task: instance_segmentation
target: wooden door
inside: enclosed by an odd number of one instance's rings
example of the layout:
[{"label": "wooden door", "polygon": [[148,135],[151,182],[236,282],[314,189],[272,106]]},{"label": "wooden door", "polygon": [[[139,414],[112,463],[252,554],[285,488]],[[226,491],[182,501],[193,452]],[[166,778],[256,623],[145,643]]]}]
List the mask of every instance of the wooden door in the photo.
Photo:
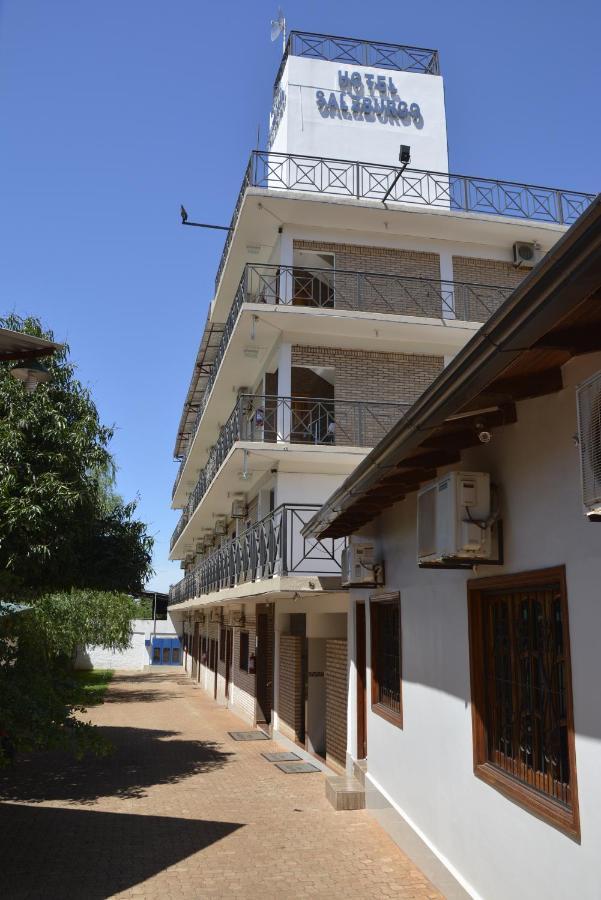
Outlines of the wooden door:
[{"label": "wooden door", "polygon": [[229,701],[230,695],[231,671],[232,666],[233,644],[233,629],[230,627],[225,627],[225,634],[225,696]]},{"label": "wooden door", "polygon": [[213,674],[213,687],[214,699],[217,699],[217,681],[218,659],[218,643],[216,639],[210,639],[210,668]]},{"label": "wooden door", "polygon": [[366,637],[365,604],[360,602],[356,606],[356,654],[357,688],[357,759],[367,759],[367,728],[366,705]]},{"label": "wooden door", "polygon": [[191,676],[193,679],[197,679],[199,666],[199,641],[200,637],[199,630],[199,624],[195,622],[192,646],[192,665]]},{"label": "wooden door", "polygon": [[257,616],[256,676],[256,695],[257,707],[256,714],[257,722],[269,724],[271,720],[271,713],[273,705],[273,615],[267,612],[259,612]]}]

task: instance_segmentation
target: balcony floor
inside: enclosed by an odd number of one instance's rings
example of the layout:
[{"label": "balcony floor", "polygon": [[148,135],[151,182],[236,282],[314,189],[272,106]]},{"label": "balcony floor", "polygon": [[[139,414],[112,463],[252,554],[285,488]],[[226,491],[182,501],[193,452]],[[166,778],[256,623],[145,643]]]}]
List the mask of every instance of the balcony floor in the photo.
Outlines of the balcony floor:
[{"label": "balcony floor", "polygon": [[238,603],[254,601],[262,603],[285,599],[311,599],[322,604],[325,597],[348,601],[348,591],[342,590],[340,576],[318,576],[310,574],[306,575],[297,575],[275,576],[266,579],[242,583],[230,588],[226,588],[169,606],[169,612],[175,618],[193,610],[234,602]]},{"label": "balcony floor", "polygon": [[[217,378],[211,392],[198,430],[192,441],[182,476],[174,495],[172,504],[174,508],[182,507],[206,461],[210,447],[218,438],[220,428],[231,412],[232,398],[238,388],[255,383],[278,340],[286,340],[293,344],[389,352],[454,356],[481,327],[481,323],[413,316],[400,316],[364,311],[328,309],[282,305],[244,304],[225,352]],[[246,356],[249,351],[256,355]]]},{"label": "balcony floor", "polygon": [[[199,540],[203,529],[212,530],[216,516],[222,516],[230,511],[233,494],[249,492],[266,472],[277,466],[279,472],[340,475],[340,484],[369,453],[372,448],[343,447],[327,445],[245,442],[235,443],[171,551],[170,559],[180,559],[193,549],[195,541]],[[245,449],[247,453],[247,479],[243,478]]]}]

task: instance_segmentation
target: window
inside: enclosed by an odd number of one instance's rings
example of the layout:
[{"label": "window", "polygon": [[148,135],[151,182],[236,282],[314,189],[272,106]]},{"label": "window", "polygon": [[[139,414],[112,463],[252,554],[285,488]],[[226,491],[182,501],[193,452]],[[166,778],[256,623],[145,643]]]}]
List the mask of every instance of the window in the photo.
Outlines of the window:
[{"label": "window", "polygon": [[564,571],[562,567],[517,575],[474,580],[468,583],[474,762],[475,774],[536,814],[575,837],[579,837],[568,618]]},{"label": "window", "polygon": [[370,598],[372,704],[372,710],[402,728],[401,667],[401,645],[400,600],[399,594],[388,594]]},{"label": "window", "polygon": [[220,628],[219,651],[219,659],[221,662],[225,662],[226,656],[226,629],[223,627]]},{"label": "window", "polygon": [[244,671],[249,672],[249,633],[245,631],[240,631],[239,656],[239,668]]}]

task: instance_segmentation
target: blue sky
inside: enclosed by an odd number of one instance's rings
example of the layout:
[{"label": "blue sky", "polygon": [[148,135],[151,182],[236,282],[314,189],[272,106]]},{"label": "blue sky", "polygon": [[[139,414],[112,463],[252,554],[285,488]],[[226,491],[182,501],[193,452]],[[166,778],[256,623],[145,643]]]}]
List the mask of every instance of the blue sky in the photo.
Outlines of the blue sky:
[{"label": "blue sky", "polygon": [[[60,340],[68,340],[82,380],[91,388],[104,421],[117,426],[112,448],[118,464],[118,489],[127,499],[140,494],[139,512],[156,538],[154,587],[164,589],[181,575],[178,565],[167,563],[168,539],[179,515],[168,508],[176,464],[172,459],[174,438],[223,240],[223,233],[181,228],[178,211],[182,201],[193,218],[227,225],[259,121],[264,146],[271,87],[280,60],[281,44],[269,42],[269,22],[275,13],[276,1],[210,3],[199,0],[0,0],[0,310],[40,316]],[[283,4],[291,28],[439,48],[445,84],[451,169],[456,172],[590,191],[599,191],[600,103],[601,66],[598,45],[601,22],[598,3],[507,0],[503,4],[475,2],[409,4],[380,0],[377,4],[303,1]]]}]

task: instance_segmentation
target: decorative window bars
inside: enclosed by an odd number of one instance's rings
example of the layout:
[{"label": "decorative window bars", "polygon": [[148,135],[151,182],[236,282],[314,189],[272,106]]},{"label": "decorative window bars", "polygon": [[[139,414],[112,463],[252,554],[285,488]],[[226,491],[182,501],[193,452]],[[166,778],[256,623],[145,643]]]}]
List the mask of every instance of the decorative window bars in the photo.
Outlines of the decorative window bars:
[{"label": "decorative window bars", "polygon": [[478,580],[469,583],[470,641],[474,739],[474,762],[476,774],[537,814],[573,835],[579,834],[567,603],[564,568]]},{"label": "decorative window bars", "polygon": [[400,597],[398,593],[377,596],[370,599],[372,694],[372,710],[396,725],[402,727],[402,703],[401,688],[402,670],[401,661],[402,657],[400,607]]}]

